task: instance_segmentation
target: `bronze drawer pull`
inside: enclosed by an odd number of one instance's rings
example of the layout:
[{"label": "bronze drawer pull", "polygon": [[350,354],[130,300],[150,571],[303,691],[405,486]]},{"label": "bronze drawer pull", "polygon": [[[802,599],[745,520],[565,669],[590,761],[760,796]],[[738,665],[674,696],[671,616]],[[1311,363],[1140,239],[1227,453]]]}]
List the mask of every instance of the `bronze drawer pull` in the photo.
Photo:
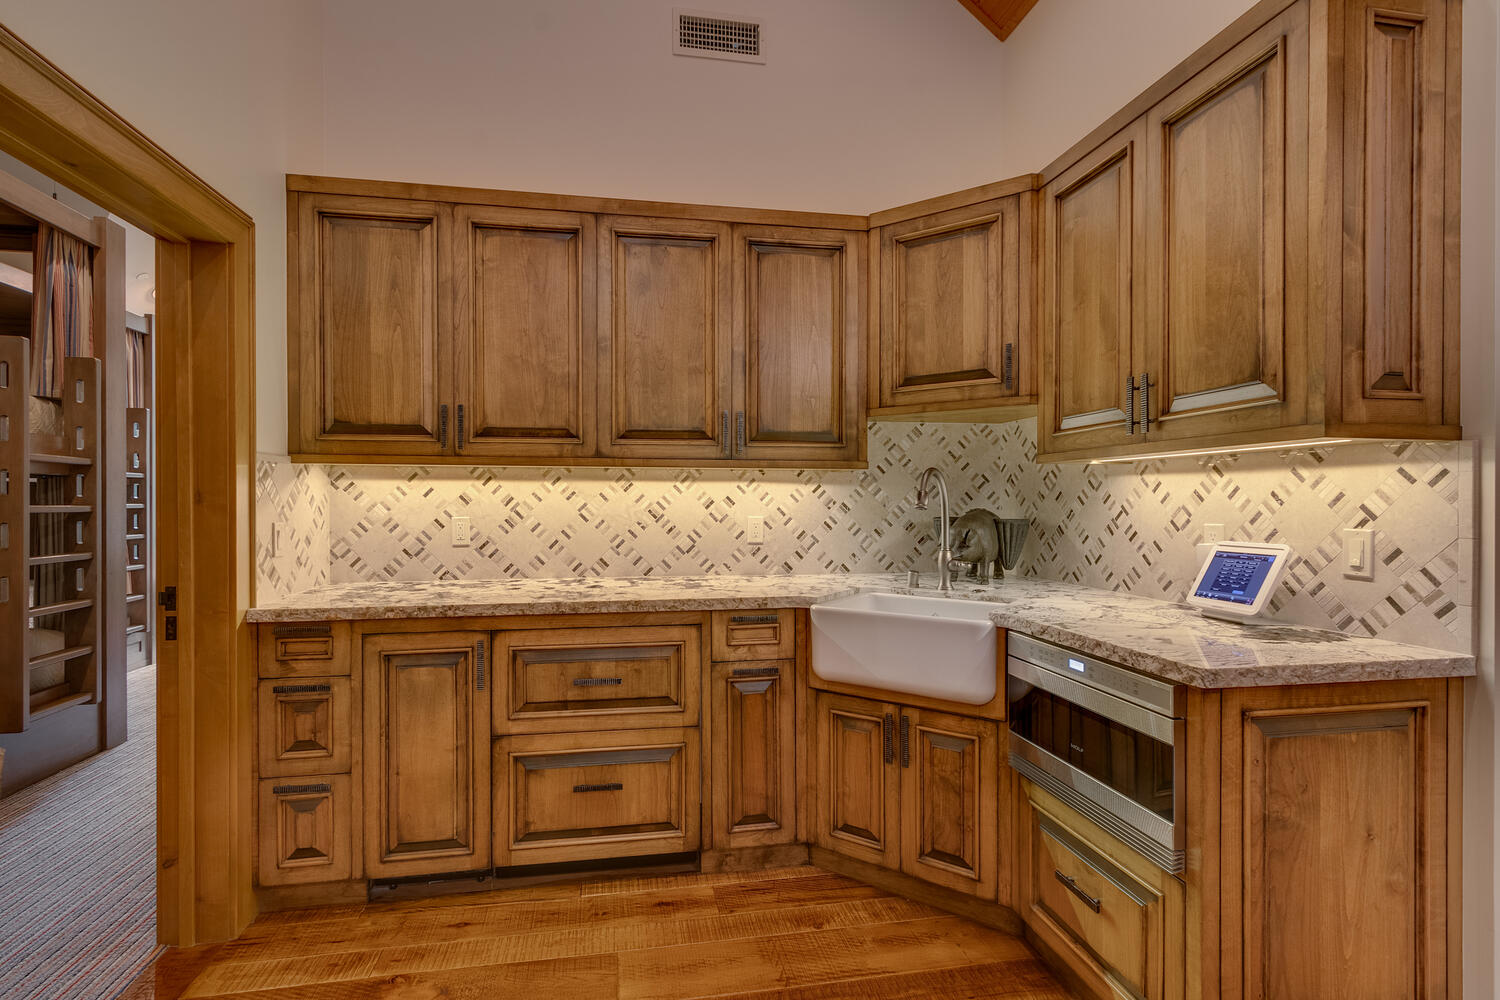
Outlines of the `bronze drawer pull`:
[{"label": "bronze drawer pull", "polygon": [[731,677],[738,678],[780,677],[781,667],[758,667],[756,668],[736,668],[731,671]]},{"label": "bronze drawer pull", "polygon": [[608,782],[610,783],[588,784],[582,784],[573,786],[573,792],[578,793],[602,791],[619,791],[623,790],[623,784],[619,782]]},{"label": "bronze drawer pull", "polygon": [[331,693],[331,684],[288,684],[286,685],[277,685],[272,688],[273,694]]},{"label": "bronze drawer pull", "polygon": [[1102,904],[1100,899],[1092,897],[1079,888],[1074,878],[1065,874],[1060,870],[1055,870],[1055,878],[1073,894],[1081,900],[1096,914],[1101,912]]},{"label": "bronze drawer pull", "polygon": [[623,679],[618,677],[598,677],[594,678],[586,677],[575,677],[572,682],[573,686],[586,687],[609,686],[623,685]]},{"label": "bronze drawer pull", "polygon": [[903,713],[900,717],[900,748],[901,766],[907,769],[910,765],[910,718]]},{"label": "bronze drawer pull", "polygon": [[893,735],[894,721],[891,713],[885,713],[882,720],[882,732],[883,754],[884,763],[888,765],[894,762],[894,748]]},{"label": "bronze drawer pull", "polygon": [[325,782],[316,784],[288,785],[274,785],[272,790],[275,795],[312,794],[327,794],[331,792],[331,786]]},{"label": "bronze drawer pull", "polygon": [[332,628],[330,624],[313,625],[277,625],[273,627],[273,636],[278,638],[299,637],[320,637],[331,636]]},{"label": "bronze drawer pull", "polygon": [[743,614],[739,615],[732,615],[729,621],[733,624],[772,624],[780,622],[779,615],[773,614]]}]

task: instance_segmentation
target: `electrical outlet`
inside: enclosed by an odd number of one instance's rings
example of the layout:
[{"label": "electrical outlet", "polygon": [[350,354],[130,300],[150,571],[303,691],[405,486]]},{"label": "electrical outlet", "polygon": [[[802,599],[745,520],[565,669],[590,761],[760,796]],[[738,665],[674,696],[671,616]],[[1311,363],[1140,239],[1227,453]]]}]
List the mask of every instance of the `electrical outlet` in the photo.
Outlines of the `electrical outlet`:
[{"label": "electrical outlet", "polygon": [[1375,567],[1374,534],[1373,529],[1345,529],[1343,533],[1344,551],[1343,576],[1350,579],[1373,580],[1375,576]]},{"label": "electrical outlet", "polygon": [[471,545],[471,519],[467,516],[456,516],[451,518],[452,545],[456,547],[466,547]]},{"label": "electrical outlet", "polygon": [[1212,523],[1203,525],[1202,543],[1210,544],[1222,541],[1224,537],[1224,525],[1221,523]]},{"label": "electrical outlet", "polygon": [[283,525],[276,523],[271,526],[269,542],[270,554],[273,558],[279,556],[282,548],[283,538]]},{"label": "electrical outlet", "polygon": [[751,544],[762,544],[765,540],[765,517],[758,515],[748,516],[746,527],[747,541]]}]

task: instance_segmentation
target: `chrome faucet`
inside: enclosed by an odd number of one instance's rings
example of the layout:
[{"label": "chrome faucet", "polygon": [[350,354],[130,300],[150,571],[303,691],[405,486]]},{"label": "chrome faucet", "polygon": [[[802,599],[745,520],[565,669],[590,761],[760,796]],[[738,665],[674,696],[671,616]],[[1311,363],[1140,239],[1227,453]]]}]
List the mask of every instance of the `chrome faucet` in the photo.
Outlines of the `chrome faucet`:
[{"label": "chrome faucet", "polygon": [[929,466],[919,477],[914,507],[926,511],[933,484],[936,484],[939,502],[939,550],[937,555],[938,567],[938,590],[944,592],[952,590],[952,557],[949,500],[945,479],[939,469]]}]

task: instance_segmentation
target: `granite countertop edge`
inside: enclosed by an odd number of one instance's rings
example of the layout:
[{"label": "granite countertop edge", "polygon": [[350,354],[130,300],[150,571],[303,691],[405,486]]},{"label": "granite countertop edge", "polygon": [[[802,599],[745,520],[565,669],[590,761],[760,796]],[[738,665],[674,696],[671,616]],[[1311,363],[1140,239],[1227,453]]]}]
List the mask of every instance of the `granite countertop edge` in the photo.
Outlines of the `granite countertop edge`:
[{"label": "granite countertop edge", "polygon": [[[1473,676],[1477,670],[1473,655],[1293,625],[1277,628],[1274,643],[1241,626],[1206,621],[1181,604],[1067,583],[1011,579],[986,586],[960,582],[948,597],[996,603],[990,616],[996,625],[1115,662],[1158,679],[1204,689]],[[344,584],[297,593],[249,610],[246,621],[255,624],[401,620],[408,619],[802,608],[872,590],[942,597],[931,585],[911,591],[903,577],[881,574],[659,578]],[[1189,638],[1204,646],[1201,663],[1180,655],[1181,644]],[[1307,654],[1309,645],[1327,649],[1327,656]],[[1209,663],[1210,656],[1247,662]],[[1138,615],[1140,624],[1120,625]],[[630,592],[651,589],[650,596]],[[750,592],[734,594],[737,585]]]}]

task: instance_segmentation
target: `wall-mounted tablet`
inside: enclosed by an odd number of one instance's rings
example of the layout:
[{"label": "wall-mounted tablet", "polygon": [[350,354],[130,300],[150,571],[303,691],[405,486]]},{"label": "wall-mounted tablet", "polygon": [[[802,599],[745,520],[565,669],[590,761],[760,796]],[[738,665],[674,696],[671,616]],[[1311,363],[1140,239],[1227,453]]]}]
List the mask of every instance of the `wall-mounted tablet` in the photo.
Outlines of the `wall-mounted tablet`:
[{"label": "wall-mounted tablet", "polygon": [[1192,585],[1187,600],[1188,604],[1213,617],[1247,622],[1262,613],[1291,559],[1290,547],[1280,544],[1241,542],[1216,542]]}]

